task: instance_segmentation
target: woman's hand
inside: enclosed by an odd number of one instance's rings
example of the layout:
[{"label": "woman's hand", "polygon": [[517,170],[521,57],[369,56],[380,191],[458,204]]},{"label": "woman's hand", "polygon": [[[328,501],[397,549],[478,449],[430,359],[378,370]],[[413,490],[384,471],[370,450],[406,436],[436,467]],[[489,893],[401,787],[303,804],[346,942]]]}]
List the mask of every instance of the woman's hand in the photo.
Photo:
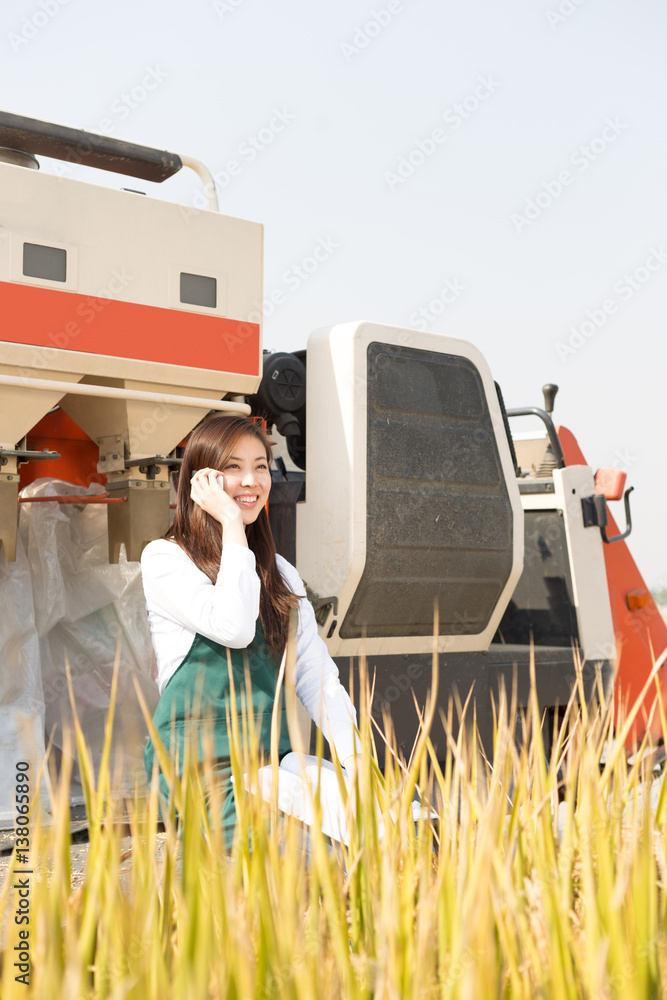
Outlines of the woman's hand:
[{"label": "woman's hand", "polygon": [[191,498],[200,508],[208,513],[221,524],[223,532],[223,542],[232,541],[243,545],[247,545],[244,526],[239,507],[235,502],[225,491],[217,480],[223,474],[217,470],[208,468],[196,471],[191,480]]}]

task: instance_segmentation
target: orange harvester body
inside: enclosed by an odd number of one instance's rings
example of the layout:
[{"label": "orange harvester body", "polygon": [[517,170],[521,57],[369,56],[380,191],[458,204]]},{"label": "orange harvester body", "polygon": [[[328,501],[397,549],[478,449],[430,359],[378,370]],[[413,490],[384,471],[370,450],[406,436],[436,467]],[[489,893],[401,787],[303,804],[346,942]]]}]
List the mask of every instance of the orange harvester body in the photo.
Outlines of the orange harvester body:
[{"label": "orange harvester body", "polygon": [[[617,669],[615,684],[616,704],[626,709],[634,704],[647,680],[654,663],[667,646],[667,626],[625,542],[619,541],[604,545],[604,556],[616,645]],[[646,694],[637,727],[637,734],[641,736],[648,727],[657,737],[663,731],[656,699],[656,689],[652,686]],[[567,466],[588,465],[573,433],[563,426],[557,428]],[[664,702],[667,708],[667,667],[663,666],[657,674]],[[611,537],[621,532],[610,512],[607,533]],[[633,733],[629,742],[634,742],[635,737]]]}]

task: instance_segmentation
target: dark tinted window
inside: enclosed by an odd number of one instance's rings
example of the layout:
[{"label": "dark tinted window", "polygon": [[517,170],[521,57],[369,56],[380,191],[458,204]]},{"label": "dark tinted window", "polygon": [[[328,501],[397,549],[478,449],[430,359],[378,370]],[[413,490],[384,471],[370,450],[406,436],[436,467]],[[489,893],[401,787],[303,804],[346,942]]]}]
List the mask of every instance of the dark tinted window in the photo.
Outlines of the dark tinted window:
[{"label": "dark tinted window", "polygon": [[185,304],[193,304],[206,307],[215,308],[217,303],[217,279],[209,277],[190,273],[180,272],[180,301]]},{"label": "dark tinted window", "polygon": [[67,254],[65,250],[48,246],[29,243],[23,243],[23,275],[31,276],[49,280],[66,282]]},{"label": "dark tinted window", "polygon": [[578,633],[564,521],[556,510],[525,511],[525,544],[523,572],[499,626],[494,642],[528,645],[532,641],[539,646],[548,645],[570,647],[573,639],[578,639]]}]

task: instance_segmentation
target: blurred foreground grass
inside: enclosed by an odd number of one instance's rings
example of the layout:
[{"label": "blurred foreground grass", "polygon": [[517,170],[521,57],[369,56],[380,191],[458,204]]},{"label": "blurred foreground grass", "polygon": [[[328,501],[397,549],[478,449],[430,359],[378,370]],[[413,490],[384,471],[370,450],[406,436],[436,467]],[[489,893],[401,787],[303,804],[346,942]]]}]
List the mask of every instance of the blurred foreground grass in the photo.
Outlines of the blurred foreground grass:
[{"label": "blurred foreground grass", "polygon": [[[200,775],[187,762],[182,782],[174,782],[174,802],[183,823],[180,838],[173,818],[166,817],[163,852],[157,858],[158,795],[126,802],[133,836],[129,884],[120,883],[121,835],[109,761],[112,707],[102,765],[95,776],[79,729],[75,735],[90,822],[90,844],[84,885],[71,890],[68,760],[52,788],[53,825],[46,827],[34,816],[30,854],[30,985],[16,981],[17,901],[11,869],[0,894],[3,922],[0,986],[1,998],[145,1000],[224,998],[527,998],[642,998],[667,996],[666,859],[667,786],[653,782],[653,748],[646,740],[628,765],[625,743],[637,717],[634,709],[612,731],[610,706],[588,712],[576,690],[553,740],[551,759],[546,761],[536,697],[525,708],[520,745],[507,720],[516,720],[517,706],[500,694],[492,764],[479,752],[471,707],[468,726],[453,725],[457,712],[438,718],[431,703],[407,768],[388,749],[383,773],[373,758],[373,739],[394,746],[390,722],[373,735],[366,700],[359,708],[361,738],[367,753],[348,800],[350,844],[333,852],[324,836],[313,831],[309,861],[305,860],[298,824],[281,820],[274,800],[269,806],[243,790],[238,794],[238,834],[232,855],[225,855],[221,831],[202,804]],[[239,789],[243,774],[256,772],[252,719],[245,716],[235,733],[233,766]],[[437,821],[407,819],[415,790],[437,811]],[[438,767],[428,729],[449,747],[445,766]],[[665,731],[664,708],[658,699],[654,707]]]}]

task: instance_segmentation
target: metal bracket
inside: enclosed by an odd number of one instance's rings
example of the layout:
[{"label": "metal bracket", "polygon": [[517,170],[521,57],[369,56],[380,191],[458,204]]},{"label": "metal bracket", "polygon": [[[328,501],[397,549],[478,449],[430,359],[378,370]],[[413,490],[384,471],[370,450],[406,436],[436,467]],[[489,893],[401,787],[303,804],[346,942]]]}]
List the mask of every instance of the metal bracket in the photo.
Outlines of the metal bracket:
[{"label": "metal bracket", "polygon": [[529,481],[522,479],[518,480],[519,491],[521,495],[536,494],[555,494],[555,488],[553,480],[547,479]]},{"label": "metal bracket", "polygon": [[608,522],[608,517],[605,497],[601,494],[594,494],[581,499],[583,522],[584,528],[593,527],[597,527],[604,528]]},{"label": "metal bracket", "polygon": [[338,611],[338,596],[333,596],[320,598],[305,584],[307,597],[312,606],[315,613],[315,618],[319,625],[325,624],[329,614],[329,609],[333,609],[333,615],[337,617]]},{"label": "metal bracket", "polygon": [[146,458],[130,460],[125,460],[124,466],[126,469],[137,466],[139,467],[139,472],[145,474],[148,480],[154,480],[157,474],[161,473],[160,463],[166,466],[178,466],[182,465],[182,458],[159,456],[154,456]]},{"label": "metal bracket", "polygon": [[168,490],[170,486],[169,481],[162,481],[142,479],[128,479],[116,480],[107,483],[107,488],[115,492],[131,489],[134,490]]},{"label": "metal bracket", "polygon": [[125,444],[122,436],[115,434],[98,438],[97,443],[99,447],[99,460],[97,466],[97,471],[108,476],[112,473],[124,471],[125,465]]}]

